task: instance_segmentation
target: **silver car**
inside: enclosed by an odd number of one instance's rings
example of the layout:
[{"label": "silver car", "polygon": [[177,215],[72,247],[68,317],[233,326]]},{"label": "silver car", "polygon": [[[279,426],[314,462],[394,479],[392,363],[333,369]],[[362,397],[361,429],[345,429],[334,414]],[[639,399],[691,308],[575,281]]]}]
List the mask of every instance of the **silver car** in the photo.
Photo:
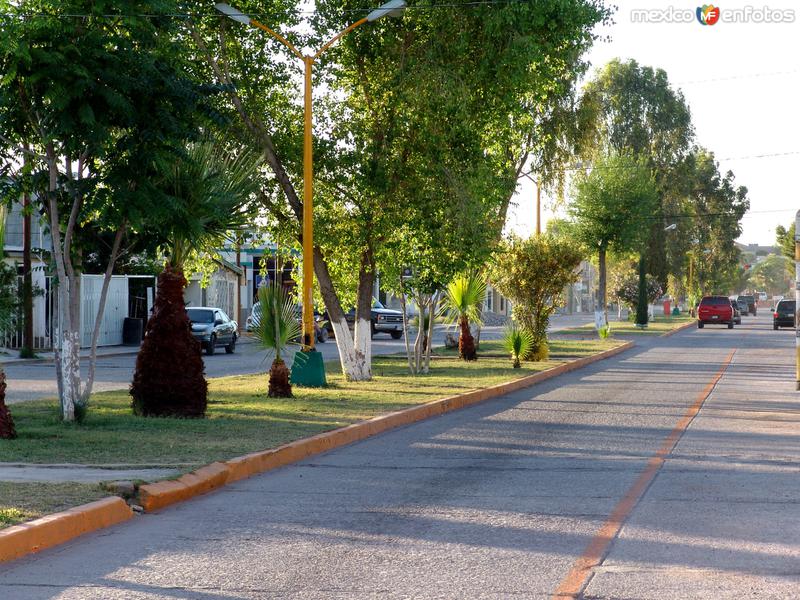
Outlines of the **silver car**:
[{"label": "silver car", "polygon": [[238,324],[229,318],[223,310],[213,307],[192,307],[186,309],[191,325],[192,334],[199,342],[208,355],[213,355],[217,346],[223,346],[228,354],[234,353],[238,334]]}]

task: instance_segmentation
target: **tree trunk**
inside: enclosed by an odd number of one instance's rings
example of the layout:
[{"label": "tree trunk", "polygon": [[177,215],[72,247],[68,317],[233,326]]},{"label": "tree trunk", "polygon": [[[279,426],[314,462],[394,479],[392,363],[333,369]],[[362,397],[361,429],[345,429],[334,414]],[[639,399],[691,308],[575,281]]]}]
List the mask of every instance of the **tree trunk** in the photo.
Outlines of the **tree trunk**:
[{"label": "tree trunk", "polygon": [[31,248],[32,241],[31,236],[31,212],[30,194],[26,192],[23,196],[23,254],[22,258],[23,282],[22,286],[23,330],[22,348],[20,350],[20,358],[31,358],[35,356],[33,333],[33,294]]},{"label": "tree trunk", "polygon": [[345,318],[345,314],[334,288],[330,274],[323,256],[319,248],[315,246],[314,253],[314,259],[315,273],[326,308],[333,328],[342,369],[347,381],[363,381],[371,379],[370,365],[366,363],[363,353],[358,353]]},{"label": "tree trunk", "polygon": [[187,283],[180,266],[175,268],[168,264],[158,278],[158,287],[152,315],[148,321],[144,341],[137,357],[136,366],[130,392],[134,414],[145,416],[200,418],[204,416],[207,408],[207,383],[204,376],[204,366],[199,342],[193,337],[183,298],[183,290]]},{"label": "tree trunk", "polygon": [[[58,291],[57,334],[53,344],[57,346],[56,352],[59,362],[59,390],[61,409],[61,416],[64,421],[71,422],[76,419],[76,406],[80,400],[80,356],[79,320],[80,292],[79,286],[75,286],[75,276],[71,263],[69,239],[74,231],[74,220],[71,219],[62,239],[57,193],[59,173],[57,159],[52,142],[47,144],[47,158],[49,179],[47,201],[54,259],[58,281]],[[73,213],[76,204],[73,200]]]},{"label": "tree trunk", "polygon": [[400,282],[400,287],[401,293],[400,297],[401,301],[401,308],[403,323],[404,344],[408,363],[409,371],[411,374],[415,374],[412,357],[409,338],[409,328],[407,306],[407,299],[401,275]]},{"label": "tree trunk", "polygon": [[114,268],[119,252],[123,236],[127,225],[123,223],[118,230],[115,237],[104,276],[100,297],[98,301],[97,312],[92,332],[88,370],[88,373],[85,386],[81,396],[81,402],[85,407],[88,403],[91,394],[95,377],[97,354],[97,348],[100,330],[107,299],[108,291]]},{"label": "tree trunk", "polygon": [[602,322],[603,326],[608,325],[608,312],[606,290],[607,285],[606,280],[606,249],[602,246],[599,251],[598,270],[598,295],[599,309],[602,313]]},{"label": "tree trunk", "polygon": [[459,347],[459,355],[463,360],[470,361],[477,360],[477,356],[474,344],[474,339],[471,333],[469,321],[466,316],[461,316],[459,322],[460,326]]},{"label": "tree trunk", "polygon": [[372,336],[372,322],[371,315],[372,311],[375,274],[374,255],[369,247],[362,252],[359,271],[359,280],[357,294],[356,317],[354,333],[354,337],[356,356],[362,364],[362,380],[371,380]]},{"label": "tree trunk", "polygon": [[268,397],[291,398],[293,395],[290,380],[290,371],[282,359],[276,358],[273,362],[269,374],[269,378]]},{"label": "tree trunk", "polygon": [[438,292],[437,292],[432,295],[430,305],[427,333],[427,341],[425,351],[425,360],[424,371],[427,375],[430,369],[430,365],[432,350],[432,341],[434,330],[435,320],[435,316],[437,312],[437,306],[439,301]]},{"label": "tree trunk", "polygon": [[12,439],[16,438],[16,433],[13,419],[5,403],[6,377],[2,367],[0,367],[0,439]]}]

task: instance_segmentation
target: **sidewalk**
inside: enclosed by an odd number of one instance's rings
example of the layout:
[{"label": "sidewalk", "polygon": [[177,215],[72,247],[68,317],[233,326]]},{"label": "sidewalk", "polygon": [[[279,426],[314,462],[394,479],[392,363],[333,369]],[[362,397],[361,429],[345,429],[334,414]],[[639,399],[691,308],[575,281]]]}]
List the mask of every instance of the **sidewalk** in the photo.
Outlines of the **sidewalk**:
[{"label": "sidewalk", "polygon": [[[49,363],[54,361],[54,352],[50,351],[37,351],[37,358],[31,359],[18,358],[19,350],[4,348],[0,348],[0,365],[17,364],[34,364]],[[131,355],[136,355],[141,346],[116,345],[110,346],[97,347],[97,358],[103,358]],[[242,332],[236,343],[242,345],[255,343],[255,341],[249,333]],[[81,360],[88,360],[90,353],[89,348],[82,348],[80,352]]]}]

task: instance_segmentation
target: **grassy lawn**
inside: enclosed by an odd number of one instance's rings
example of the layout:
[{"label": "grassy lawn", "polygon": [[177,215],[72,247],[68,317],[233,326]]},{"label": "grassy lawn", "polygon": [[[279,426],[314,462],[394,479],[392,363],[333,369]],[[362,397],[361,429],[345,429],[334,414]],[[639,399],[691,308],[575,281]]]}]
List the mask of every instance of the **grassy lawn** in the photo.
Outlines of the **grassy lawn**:
[{"label": "grassy lawn", "polygon": [[57,512],[105,497],[110,494],[98,485],[71,483],[18,483],[0,482],[0,528],[37,518],[46,514]]},{"label": "grassy lawn", "polygon": [[[455,351],[439,350],[433,358],[430,375],[409,376],[405,356],[374,357],[372,381],[359,383],[345,382],[336,363],[328,364],[328,388],[320,389],[294,387],[295,397],[288,400],[267,397],[267,375],[232,376],[209,380],[208,418],[199,420],[142,418],[132,416],[128,391],[106,392],[93,395],[86,421],[78,425],[67,425],[58,421],[56,400],[26,402],[12,406],[19,438],[9,441],[0,440],[0,457],[6,462],[67,463],[114,466],[174,466],[184,472],[209,463],[268,448],[385,413],[475,389],[508,381],[619,345],[617,340],[552,340],[550,361],[524,364],[521,369],[513,369],[511,361],[497,341],[482,341],[478,361],[471,363],[460,362]],[[98,486],[74,484],[0,484],[0,527],[109,495]]]},{"label": "grassy lawn", "polygon": [[[657,316],[650,320],[646,329],[639,329],[632,321],[613,321],[610,323],[612,336],[641,335],[661,335],[685,324],[694,321],[692,317],[683,314],[671,317]],[[576,335],[589,335],[597,336],[594,324],[590,323],[582,326],[558,331],[557,334]]]}]

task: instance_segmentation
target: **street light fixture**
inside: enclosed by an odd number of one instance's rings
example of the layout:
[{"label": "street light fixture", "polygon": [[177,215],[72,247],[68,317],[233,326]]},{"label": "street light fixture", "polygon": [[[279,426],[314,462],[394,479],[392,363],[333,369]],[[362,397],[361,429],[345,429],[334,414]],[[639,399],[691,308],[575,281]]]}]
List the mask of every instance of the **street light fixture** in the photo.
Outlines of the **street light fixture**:
[{"label": "street light fixture", "polygon": [[305,55],[282,35],[224,2],[214,5],[219,12],[237,22],[262,29],[288,48],[290,52],[304,62],[304,159],[303,250],[302,334],[303,350],[295,356],[292,369],[292,382],[317,387],[326,386],[324,366],[321,354],[315,350],[315,339],[313,309],[313,274],[314,270],[313,247],[313,163],[312,140],[312,68],[315,61],[337,41],[361,25],[385,17],[401,16],[406,6],[406,0],[390,0],[361,19],[353,23],[330,39],[315,54]]},{"label": "street light fixture", "polygon": [[676,229],[678,224],[674,223],[664,228],[664,231],[671,231]]}]

